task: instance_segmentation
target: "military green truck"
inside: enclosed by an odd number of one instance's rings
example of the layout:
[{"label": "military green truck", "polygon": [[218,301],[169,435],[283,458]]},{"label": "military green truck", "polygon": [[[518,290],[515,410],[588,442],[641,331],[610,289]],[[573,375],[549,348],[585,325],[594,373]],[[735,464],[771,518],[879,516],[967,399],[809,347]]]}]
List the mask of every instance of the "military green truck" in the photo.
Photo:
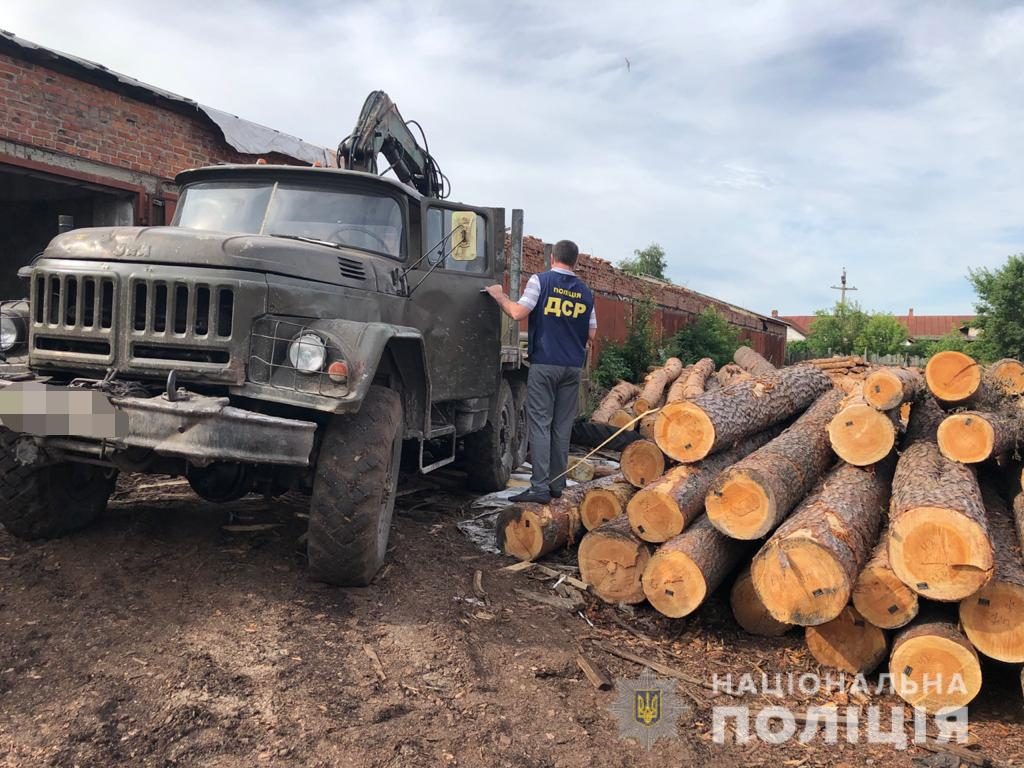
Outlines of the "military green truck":
[{"label": "military green truck", "polygon": [[[183,475],[200,497],[215,502],[228,502],[253,492],[273,496],[296,490],[311,497],[306,552],[313,577],[342,586],[368,584],[384,560],[401,464],[426,472],[461,459],[472,488],[487,492],[502,488],[525,453],[525,374],[518,336],[482,289],[504,277],[505,211],[447,202],[445,178],[386,95],[377,91],[368,98],[355,130],[338,148],[339,168],[228,165],[183,171],[176,179],[181,195],[170,226],[78,229],[57,236],[22,274],[29,298],[5,324],[10,354],[27,356],[27,363],[0,363],[0,522],[16,537],[45,539],[80,529],[102,514],[119,472]],[[385,156],[398,179],[383,177],[376,168],[377,156]]]}]

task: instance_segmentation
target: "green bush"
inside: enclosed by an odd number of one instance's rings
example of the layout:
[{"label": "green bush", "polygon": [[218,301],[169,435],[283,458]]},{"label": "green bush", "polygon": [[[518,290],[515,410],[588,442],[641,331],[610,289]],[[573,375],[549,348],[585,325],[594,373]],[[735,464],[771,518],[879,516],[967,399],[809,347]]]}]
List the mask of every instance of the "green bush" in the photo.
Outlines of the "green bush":
[{"label": "green bush", "polygon": [[709,306],[697,318],[695,322],[677,332],[669,344],[667,352],[669,356],[678,357],[685,364],[691,364],[704,357],[709,357],[714,360],[716,367],[720,367],[732,361],[734,352],[741,344],[738,330],[727,322],[725,317]]},{"label": "green bush", "polygon": [[641,381],[646,374],[649,367],[659,361],[659,352],[657,348],[653,318],[654,314],[654,303],[649,299],[641,299],[633,302],[626,342],[607,342],[603,344],[602,351],[592,376],[593,380],[602,387],[610,387],[620,380],[636,382]]},{"label": "green bush", "polygon": [[612,387],[617,381],[622,380],[633,381],[633,373],[628,361],[623,345],[612,342],[606,342],[603,346],[598,362],[592,374],[593,381],[601,387],[606,389]]}]

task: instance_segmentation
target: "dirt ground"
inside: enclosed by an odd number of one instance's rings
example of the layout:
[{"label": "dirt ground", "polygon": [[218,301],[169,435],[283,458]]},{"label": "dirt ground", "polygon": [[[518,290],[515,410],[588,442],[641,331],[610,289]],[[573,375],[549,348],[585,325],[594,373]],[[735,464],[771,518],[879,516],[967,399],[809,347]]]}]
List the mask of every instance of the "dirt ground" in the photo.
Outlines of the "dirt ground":
[{"label": "dirt ground", "polygon": [[[471,513],[467,496],[426,486],[401,497],[388,566],[369,589],[342,590],[309,581],[297,544],[304,525],[297,502],[248,499],[220,508],[200,501],[176,481],[138,477],[122,486],[101,524],[65,540],[25,544],[0,531],[0,766],[503,766],[523,768],[671,765],[728,766],[956,766],[956,758],[923,750],[847,744],[715,745],[711,733],[711,707],[737,701],[692,683],[679,683],[677,697],[695,708],[680,720],[680,738],[658,741],[651,750],[621,737],[611,708],[616,692],[595,690],[575,665],[579,649],[614,678],[636,679],[641,667],[601,652],[593,641],[618,646],[709,682],[714,673],[815,671],[798,631],[773,641],[746,636],[736,628],[719,596],[692,619],[670,622],[645,609],[630,611],[589,602],[581,615],[536,602],[515,591],[552,595],[551,585],[528,574],[502,571],[511,561],[479,551],[455,526]],[[973,747],[1007,765],[1024,765],[1024,715],[1016,669],[987,667],[986,690],[971,711]],[[787,702],[752,695],[742,702],[755,707],[782,703],[799,708],[847,701],[835,692]],[[474,575],[479,569],[485,598],[474,594]]]}]

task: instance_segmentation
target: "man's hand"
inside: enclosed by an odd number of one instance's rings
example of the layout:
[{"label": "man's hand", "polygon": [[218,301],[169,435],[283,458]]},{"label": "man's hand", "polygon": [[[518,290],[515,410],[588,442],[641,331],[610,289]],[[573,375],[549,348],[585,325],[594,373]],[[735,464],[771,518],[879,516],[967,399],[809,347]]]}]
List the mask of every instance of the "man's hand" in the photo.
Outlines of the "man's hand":
[{"label": "man's hand", "polygon": [[499,301],[505,296],[503,288],[500,284],[496,284],[485,287],[485,289],[488,294],[497,301]]}]

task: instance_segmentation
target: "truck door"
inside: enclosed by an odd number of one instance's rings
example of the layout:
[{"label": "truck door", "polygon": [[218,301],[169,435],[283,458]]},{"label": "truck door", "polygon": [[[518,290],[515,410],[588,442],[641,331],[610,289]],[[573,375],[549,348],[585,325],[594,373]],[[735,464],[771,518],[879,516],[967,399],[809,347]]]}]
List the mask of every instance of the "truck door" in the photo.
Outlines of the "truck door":
[{"label": "truck door", "polygon": [[424,330],[432,385],[432,398],[436,401],[489,396],[493,394],[500,374],[501,332],[500,311],[494,301],[480,290],[496,281],[496,275],[502,274],[504,265],[498,254],[504,251],[504,218],[502,209],[481,209],[429,200],[423,202],[422,223],[422,247],[427,250],[427,257],[409,278],[414,282],[412,302],[422,323],[416,325]]}]

